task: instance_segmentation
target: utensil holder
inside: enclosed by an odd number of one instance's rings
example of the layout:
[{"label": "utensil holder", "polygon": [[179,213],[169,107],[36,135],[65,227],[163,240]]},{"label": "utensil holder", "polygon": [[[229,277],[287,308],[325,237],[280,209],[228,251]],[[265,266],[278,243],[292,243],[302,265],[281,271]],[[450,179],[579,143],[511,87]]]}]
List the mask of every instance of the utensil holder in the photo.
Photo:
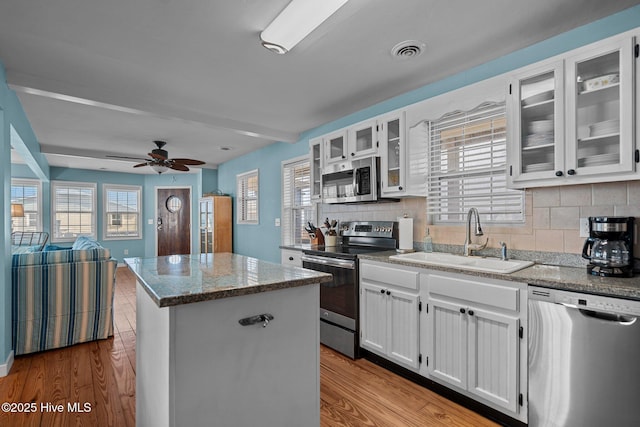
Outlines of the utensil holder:
[{"label": "utensil holder", "polygon": [[334,247],[332,246],[337,246],[337,236],[333,235],[327,235],[325,239],[325,246],[329,246]]}]

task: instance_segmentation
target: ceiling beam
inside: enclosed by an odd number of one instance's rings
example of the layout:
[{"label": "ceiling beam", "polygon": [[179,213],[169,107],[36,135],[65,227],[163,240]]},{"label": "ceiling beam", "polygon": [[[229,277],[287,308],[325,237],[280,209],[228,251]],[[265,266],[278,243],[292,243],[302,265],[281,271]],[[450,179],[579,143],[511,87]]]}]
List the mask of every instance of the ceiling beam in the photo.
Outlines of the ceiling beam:
[{"label": "ceiling beam", "polygon": [[[299,134],[279,130],[226,118],[216,117],[195,111],[186,111],[167,106],[157,107],[155,111],[148,111],[96,100],[73,96],[58,92],[41,89],[32,84],[33,77],[8,75],[7,80],[10,88],[17,92],[44,97],[56,100],[101,108],[124,113],[163,119],[176,120],[228,131],[234,133],[246,136],[279,142],[296,143],[299,139]],[[42,87],[47,85],[36,85]],[[21,82],[30,84],[21,84]]]}]

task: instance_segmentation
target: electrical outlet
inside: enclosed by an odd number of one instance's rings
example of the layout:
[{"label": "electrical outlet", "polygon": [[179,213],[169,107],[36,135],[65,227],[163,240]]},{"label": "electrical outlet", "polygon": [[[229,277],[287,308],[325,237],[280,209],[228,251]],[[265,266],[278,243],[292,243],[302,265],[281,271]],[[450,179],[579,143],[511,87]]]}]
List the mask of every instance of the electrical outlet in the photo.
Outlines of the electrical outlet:
[{"label": "electrical outlet", "polygon": [[154,220],[152,219],[148,219],[148,225],[152,225],[154,224]]},{"label": "electrical outlet", "polygon": [[128,249],[124,249],[124,255],[128,255],[129,253]]},{"label": "electrical outlet", "polygon": [[580,218],[579,229],[579,236],[582,237],[589,237],[589,223],[588,218]]},{"label": "electrical outlet", "polygon": [[281,223],[281,222],[280,218],[275,218],[275,225],[276,227],[280,227]]}]

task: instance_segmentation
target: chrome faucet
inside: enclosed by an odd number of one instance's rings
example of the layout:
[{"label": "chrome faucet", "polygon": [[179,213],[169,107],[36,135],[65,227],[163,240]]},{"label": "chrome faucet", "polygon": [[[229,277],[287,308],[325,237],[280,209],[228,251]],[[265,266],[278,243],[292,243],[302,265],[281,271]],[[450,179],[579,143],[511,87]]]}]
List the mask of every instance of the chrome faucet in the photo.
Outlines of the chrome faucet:
[{"label": "chrome faucet", "polygon": [[471,223],[472,217],[475,218],[476,225],[474,234],[477,236],[482,236],[483,232],[481,226],[478,212],[476,208],[471,208],[468,212],[467,216],[466,229],[466,238],[464,244],[464,256],[468,256],[472,254],[472,251],[481,250],[485,248],[488,242],[488,237],[484,244],[475,244],[471,242]]}]

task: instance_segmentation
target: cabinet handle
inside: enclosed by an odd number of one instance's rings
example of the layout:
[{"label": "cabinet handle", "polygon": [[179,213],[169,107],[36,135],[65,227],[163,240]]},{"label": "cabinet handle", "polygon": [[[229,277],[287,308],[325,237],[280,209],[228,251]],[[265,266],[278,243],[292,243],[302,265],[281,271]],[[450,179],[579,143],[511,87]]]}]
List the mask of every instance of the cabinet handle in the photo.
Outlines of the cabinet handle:
[{"label": "cabinet handle", "polygon": [[287,259],[289,259],[289,261],[293,261],[294,259],[295,258],[291,256]]},{"label": "cabinet handle", "polygon": [[558,178],[559,177],[563,176],[563,172],[561,171],[556,171],[555,174]]},{"label": "cabinet handle", "polygon": [[403,187],[401,186],[397,187],[400,189],[398,190],[403,190]]},{"label": "cabinet handle", "polygon": [[355,153],[352,152],[351,155],[352,157],[355,156]]},{"label": "cabinet handle", "polygon": [[347,157],[344,155],[342,155],[341,158],[344,159]]},{"label": "cabinet handle", "polygon": [[471,317],[472,316],[474,315],[474,311],[473,310],[469,310],[468,313]]},{"label": "cabinet handle", "polygon": [[383,288],[380,292],[382,293],[380,294],[384,294],[385,292],[385,291]]},{"label": "cabinet handle", "polygon": [[266,328],[269,322],[273,320],[274,316],[268,313],[257,315],[245,318],[239,320],[239,322],[242,326],[246,326],[253,325],[258,323],[262,323],[263,328]]},{"label": "cabinet handle", "polygon": [[460,308],[460,313],[465,314],[466,310],[464,308]]},{"label": "cabinet handle", "polygon": [[387,295],[390,295],[391,293],[388,289],[386,292]]},{"label": "cabinet handle", "polygon": [[567,172],[568,175],[575,175],[576,173],[577,172],[573,169],[569,169]]}]

